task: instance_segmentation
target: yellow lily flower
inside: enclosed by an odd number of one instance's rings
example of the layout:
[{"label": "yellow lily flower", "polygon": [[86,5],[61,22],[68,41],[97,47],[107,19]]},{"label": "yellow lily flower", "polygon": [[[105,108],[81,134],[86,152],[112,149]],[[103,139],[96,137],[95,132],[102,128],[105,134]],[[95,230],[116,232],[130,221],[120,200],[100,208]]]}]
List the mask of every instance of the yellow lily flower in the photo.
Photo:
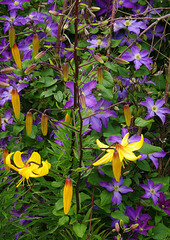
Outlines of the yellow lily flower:
[{"label": "yellow lily flower", "polygon": [[98,147],[99,147],[107,152],[104,156],[94,163],[93,162],[93,166],[98,166],[106,163],[110,161],[111,162],[112,162],[113,173],[117,182],[119,182],[121,174],[121,166],[125,167],[124,166],[124,162],[127,163],[127,161],[125,160],[134,161],[140,158],[141,156],[142,155],[137,156],[132,152],[135,151],[139,149],[143,146],[144,139],[142,133],[141,136],[141,140],[137,142],[134,142],[129,144],[128,141],[129,133],[127,133],[122,140],[121,143],[117,143],[116,146],[109,146],[102,143],[97,139],[96,144],[97,142]]},{"label": "yellow lily flower", "polygon": [[[16,186],[17,188],[23,181],[23,186],[24,184],[25,178],[27,182],[29,186],[30,185],[30,181],[29,179],[30,177],[35,178],[43,176],[48,174],[50,169],[51,165],[46,159],[46,161],[42,161],[42,167],[40,167],[41,163],[41,157],[38,152],[33,152],[31,156],[27,161],[26,163],[23,162],[21,158],[22,152],[18,151],[14,152],[16,153],[13,152],[7,155],[6,160],[6,165],[10,168],[18,172],[22,177],[18,182]],[[11,164],[11,156],[13,156],[13,160],[14,164]]]}]

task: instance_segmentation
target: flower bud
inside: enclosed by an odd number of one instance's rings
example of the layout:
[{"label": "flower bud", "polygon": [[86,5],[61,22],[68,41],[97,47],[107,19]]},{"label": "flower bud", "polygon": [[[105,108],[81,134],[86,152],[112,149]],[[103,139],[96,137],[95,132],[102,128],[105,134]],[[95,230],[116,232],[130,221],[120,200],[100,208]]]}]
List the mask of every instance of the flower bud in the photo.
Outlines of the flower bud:
[{"label": "flower bud", "polygon": [[116,181],[119,182],[121,174],[121,164],[118,152],[117,153],[116,149],[113,155],[112,162],[112,168],[114,176]]},{"label": "flower bud", "polygon": [[130,126],[131,122],[131,112],[130,108],[128,104],[124,105],[124,113],[126,124],[128,127]]},{"label": "flower bud", "polygon": [[68,113],[67,113],[65,117],[65,122],[69,123],[70,125],[72,123],[72,119]]},{"label": "flower bud", "polygon": [[33,37],[33,57],[34,57],[38,54],[39,48],[39,41],[38,34],[34,34]]},{"label": "flower bud", "polygon": [[46,114],[42,114],[41,119],[41,130],[43,135],[46,136],[48,131],[48,118]]},{"label": "flower bud", "polygon": [[20,117],[20,99],[19,95],[17,91],[17,89],[13,88],[12,91],[12,103],[13,109],[16,119],[19,119]]},{"label": "flower bud", "polygon": [[10,169],[6,164],[6,158],[8,154],[9,154],[7,149],[3,149],[3,162],[5,165],[5,170],[10,170]]},{"label": "flower bud", "polygon": [[10,48],[12,48],[15,42],[15,31],[14,26],[11,25],[9,28],[9,38]]},{"label": "flower bud", "polygon": [[46,51],[42,51],[38,53],[34,58],[35,60],[39,59],[45,55],[46,53]]},{"label": "flower bud", "polygon": [[120,220],[120,224],[121,228],[123,228],[124,222],[121,218]]},{"label": "flower bud", "polygon": [[37,64],[33,64],[27,68],[24,72],[26,74],[27,74],[35,70],[37,66]]},{"label": "flower bud", "polygon": [[8,83],[0,81],[0,87],[9,87],[10,85]]},{"label": "flower bud", "polygon": [[104,62],[100,56],[98,55],[100,54],[95,54],[94,57],[95,60],[102,64],[104,63]]},{"label": "flower bud", "polygon": [[124,65],[129,64],[129,62],[121,58],[117,58],[119,57],[115,58],[115,60],[117,63],[124,64]]},{"label": "flower bud", "polygon": [[85,99],[85,97],[83,93],[81,93],[79,99],[80,99],[80,103],[83,109],[86,108]]},{"label": "flower bud", "polygon": [[115,228],[118,233],[120,231],[120,227],[118,222],[115,223]]},{"label": "flower bud", "polygon": [[63,63],[62,67],[62,71],[65,83],[67,81],[69,72],[69,67],[67,63]]},{"label": "flower bud", "polygon": [[100,67],[98,67],[97,70],[97,78],[99,83],[102,84],[103,78],[103,69]]},{"label": "flower bud", "polygon": [[89,9],[89,10],[95,12],[100,10],[100,7],[96,7],[94,6],[90,8]]},{"label": "flower bud", "polygon": [[15,42],[12,48],[11,47],[12,51],[12,54],[15,62],[18,68],[22,70],[21,58],[20,55],[19,50],[16,43]]},{"label": "flower bud", "polygon": [[64,213],[67,214],[68,214],[69,210],[70,210],[73,193],[73,190],[72,183],[71,179],[67,178],[69,179],[66,179],[63,192],[63,199]]},{"label": "flower bud", "polygon": [[32,130],[32,126],[33,120],[32,113],[28,111],[26,115],[26,131],[28,136],[31,134]]},{"label": "flower bud", "polygon": [[51,10],[50,9],[49,13],[55,16],[58,16],[59,14],[59,12]]},{"label": "flower bud", "polygon": [[8,67],[0,70],[1,74],[13,73],[11,72],[15,69],[12,67]]},{"label": "flower bud", "polygon": [[131,231],[132,230],[136,229],[139,225],[140,224],[132,224],[130,227]]}]

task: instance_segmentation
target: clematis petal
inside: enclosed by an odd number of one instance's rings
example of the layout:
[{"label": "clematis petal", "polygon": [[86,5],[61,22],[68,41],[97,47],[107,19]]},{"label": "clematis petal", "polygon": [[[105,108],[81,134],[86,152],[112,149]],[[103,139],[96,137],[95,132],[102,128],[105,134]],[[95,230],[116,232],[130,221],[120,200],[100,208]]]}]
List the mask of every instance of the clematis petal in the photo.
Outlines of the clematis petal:
[{"label": "clematis petal", "polygon": [[114,176],[117,182],[119,182],[121,174],[121,163],[118,152],[115,151],[113,155],[112,162],[112,167]]},{"label": "clematis petal", "polygon": [[98,166],[106,163],[110,161],[112,161],[113,153],[115,152],[110,152],[104,155],[104,156],[94,163],[93,162],[93,166]]},{"label": "clematis petal", "polygon": [[128,145],[128,141],[129,133],[127,133],[122,140],[121,143],[122,146],[127,146]]},{"label": "clematis petal", "polygon": [[[104,151],[105,149],[107,152],[111,152],[114,153],[114,148],[113,150],[111,149],[106,150],[108,147],[109,149],[109,146],[105,144],[101,143],[97,138],[96,142],[99,148],[100,148]],[[112,146],[111,148],[113,148]]]},{"label": "clematis petal", "polygon": [[144,138],[142,133],[141,135],[141,140],[140,141],[131,143],[126,146],[126,150],[131,151],[135,151],[139,149],[143,146]]},{"label": "clematis petal", "polygon": [[23,152],[17,151],[16,151],[14,155],[13,160],[15,164],[18,168],[23,168],[24,166],[24,164],[21,157],[22,153]]}]

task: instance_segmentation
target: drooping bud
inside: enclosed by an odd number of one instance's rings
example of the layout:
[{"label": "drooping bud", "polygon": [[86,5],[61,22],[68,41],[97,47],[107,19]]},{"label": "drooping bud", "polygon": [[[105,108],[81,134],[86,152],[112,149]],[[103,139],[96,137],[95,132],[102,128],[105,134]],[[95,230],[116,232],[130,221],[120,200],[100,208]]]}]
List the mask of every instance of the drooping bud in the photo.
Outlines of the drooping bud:
[{"label": "drooping bud", "polygon": [[117,153],[116,149],[113,155],[112,162],[112,168],[114,176],[116,181],[119,182],[121,174],[121,164],[118,152]]},{"label": "drooping bud", "polygon": [[124,113],[126,124],[128,127],[130,126],[131,122],[131,112],[130,108],[128,104],[127,103],[124,107]]},{"label": "drooping bud", "polygon": [[39,48],[39,41],[38,34],[34,34],[33,37],[33,57],[34,57],[38,54]]},{"label": "drooping bud", "polygon": [[100,10],[100,7],[92,7],[88,10],[95,12]]},{"label": "drooping bud", "polygon": [[132,230],[136,229],[139,225],[138,223],[136,224],[132,224],[130,227],[131,231]]},{"label": "drooping bud", "polygon": [[12,73],[12,71],[15,69],[12,67],[8,67],[0,70],[1,74],[5,74]]},{"label": "drooping bud", "polygon": [[3,162],[5,165],[5,170],[10,170],[10,169],[6,164],[6,158],[9,153],[7,149],[3,149]]},{"label": "drooping bud", "polygon": [[7,83],[0,81],[0,87],[8,87],[11,86]]},{"label": "drooping bud", "polygon": [[28,111],[26,115],[26,131],[28,136],[31,134],[32,130],[32,126],[33,120],[32,113]]},{"label": "drooping bud", "polygon": [[120,224],[121,228],[123,228],[124,222],[121,218],[120,220]]},{"label": "drooping bud", "polygon": [[49,13],[55,16],[58,16],[59,14],[59,12],[51,10],[50,9]]},{"label": "drooping bud", "polygon": [[12,51],[12,54],[15,62],[18,68],[22,70],[21,59],[20,55],[19,50],[16,43],[15,42],[12,48],[11,47]]},{"label": "drooping bud", "polygon": [[48,131],[48,118],[46,114],[42,114],[41,119],[41,130],[43,135],[46,136]]},{"label": "drooping bud", "polygon": [[35,70],[37,66],[37,64],[33,64],[27,68],[24,72],[26,74],[27,74]]},{"label": "drooping bud", "polygon": [[12,91],[12,104],[14,113],[16,118],[19,119],[20,117],[20,99],[19,95],[17,91],[17,89],[13,88]]},{"label": "drooping bud", "polygon": [[38,53],[34,58],[35,60],[39,59],[45,55],[46,53],[46,51],[42,51]]},{"label": "drooping bud", "polygon": [[69,179],[66,179],[63,192],[63,199],[64,213],[67,214],[68,214],[69,210],[70,210],[73,193],[73,190],[72,183],[71,179],[67,178]]},{"label": "drooping bud", "polygon": [[69,67],[67,63],[63,63],[62,67],[62,71],[65,83],[67,81],[69,72]]},{"label": "drooping bud", "polygon": [[9,38],[10,48],[12,48],[15,42],[15,31],[14,26],[11,25],[9,28]]},{"label": "drooping bud", "polygon": [[103,69],[100,67],[98,67],[97,70],[97,78],[99,83],[102,84],[103,78]]},{"label": "drooping bud", "polygon": [[95,60],[102,64],[104,63],[104,62],[100,56],[98,55],[100,54],[95,54],[94,57]]},{"label": "drooping bud", "polygon": [[129,64],[129,62],[121,58],[117,58],[119,57],[115,58],[115,60],[117,63],[124,64],[124,65]]},{"label": "drooping bud", "polygon": [[120,231],[120,227],[118,222],[115,223],[115,228],[118,233]]},{"label": "drooping bud", "polygon": [[65,122],[69,123],[70,125],[72,123],[72,119],[70,115],[69,114],[68,112],[65,117]]},{"label": "drooping bud", "polygon": [[83,93],[81,93],[79,99],[80,99],[80,103],[83,109],[86,108],[85,97]]}]

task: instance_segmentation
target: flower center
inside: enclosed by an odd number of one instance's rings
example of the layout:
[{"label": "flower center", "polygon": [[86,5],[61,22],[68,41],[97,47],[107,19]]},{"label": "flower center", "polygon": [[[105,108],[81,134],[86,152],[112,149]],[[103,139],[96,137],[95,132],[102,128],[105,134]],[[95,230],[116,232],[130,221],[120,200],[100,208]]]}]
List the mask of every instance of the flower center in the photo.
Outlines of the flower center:
[{"label": "flower center", "polygon": [[10,17],[11,22],[13,22],[15,19],[15,17]]},{"label": "flower center", "polygon": [[2,123],[8,123],[9,118],[2,118]]},{"label": "flower center", "polygon": [[32,21],[33,17],[30,13],[29,17]]},{"label": "flower center", "polygon": [[141,60],[141,57],[139,53],[137,54],[135,54],[135,59],[139,60],[140,58]]},{"label": "flower center", "polygon": [[88,108],[87,114],[91,115],[95,113],[94,112],[91,108],[89,110]]},{"label": "flower center", "polygon": [[114,190],[117,191],[119,190],[119,186],[114,186]]},{"label": "flower center", "polygon": [[136,13],[140,13],[140,9],[139,8],[136,12]]},{"label": "flower center", "polygon": [[153,107],[152,105],[152,111],[157,112],[158,112],[158,108],[155,104]]},{"label": "flower center", "polygon": [[20,5],[19,4],[19,1],[15,1],[14,4],[16,6]]},{"label": "flower center", "polygon": [[156,193],[154,189],[150,189],[150,193],[153,194],[155,194]]},{"label": "flower center", "polygon": [[131,21],[132,20],[126,20],[124,23],[125,26],[130,26],[132,24]]},{"label": "flower center", "polygon": [[97,41],[97,45],[102,45],[102,43],[101,39],[98,39]]},{"label": "flower center", "polygon": [[119,1],[119,5],[122,5],[123,3],[123,1]]},{"label": "flower center", "polygon": [[161,206],[164,210],[165,206],[164,205]]},{"label": "flower center", "polygon": [[30,163],[27,163],[23,166],[27,168],[28,167],[30,167]]},{"label": "flower center", "polygon": [[51,29],[48,25],[46,29],[49,33],[51,30]]},{"label": "flower center", "polygon": [[140,230],[142,233],[143,229],[144,228],[139,228],[139,232]]}]

